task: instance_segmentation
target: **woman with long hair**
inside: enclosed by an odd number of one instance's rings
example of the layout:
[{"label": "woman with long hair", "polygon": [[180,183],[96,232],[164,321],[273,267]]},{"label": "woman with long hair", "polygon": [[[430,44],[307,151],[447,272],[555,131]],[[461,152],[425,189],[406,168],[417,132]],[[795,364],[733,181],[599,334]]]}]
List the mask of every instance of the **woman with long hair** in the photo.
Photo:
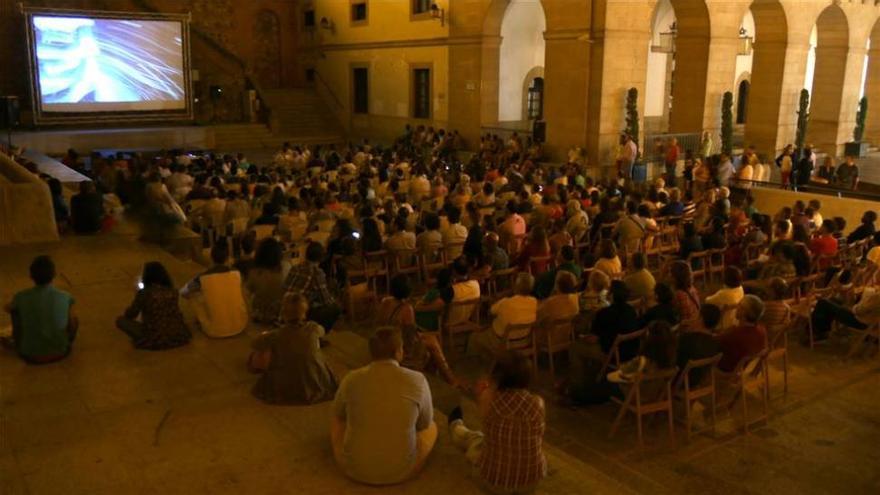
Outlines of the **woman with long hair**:
[{"label": "woman with long hair", "polygon": [[161,263],[154,261],[145,264],[137,293],[133,302],[125,312],[116,322],[117,327],[131,337],[133,345],[138,349],[161,350],[177,347],[187,344],[191,338],[191,334],[185,323],[178,304],[178,294],[166,269]]},{"label": "woman with long hair", "polygon": [[245,282],[245,287],[250,297],[251,316],[254,321],[262,323],[273,323],[278,317],[284,292],[282,276],[282,267],[283,249],[281,243],[273,237],[269,237],[260,242],[256,251],[253,268],[248,271]]},{"label": "woman with long hair", "polygon": [[551,256],[551,251],[549,241],[546,230],[541,226],[535,226],[532,229],[524,246],[517,259],[517,264],[521,271],[531,271],[533,277],[545,272],[549,267],[549,260],[540,260],[536,261],[531,258],[545,258]]}]

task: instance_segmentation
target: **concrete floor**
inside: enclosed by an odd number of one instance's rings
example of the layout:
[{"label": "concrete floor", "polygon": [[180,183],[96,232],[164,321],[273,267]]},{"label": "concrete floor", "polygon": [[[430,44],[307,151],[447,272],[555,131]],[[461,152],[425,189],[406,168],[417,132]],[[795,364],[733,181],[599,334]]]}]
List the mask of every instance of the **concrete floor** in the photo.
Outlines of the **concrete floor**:
[{"label": "concrete floor", "polygon": [[[74,354],[65,362],[43,367],[26,366],[9,354],[0,354],[0,494],[42,493],[328,493],[478,493],[465,462],[445,437],[445,416],[437,414],[442,436],[426,470],[416,479],[400,486],[375,489],[348,482],[334,466],[328,442],[329,403],[307,407],[269,407],[252,398],[249,389],[255,378],[244,369],[250,339],[259,329],[229,340],[210,340],[200,335],[187,347],[158,353],[133,350],[125,336],[113,328],[113,320],[129,303],[142,262],[158,259],[167,265],[178,286],[201,268],[136,241],[132,232],[123,231],[111,235],[64,239],[60,244],[0,249],[0,300],[6,302],[14,291],[28,286],[27,265],[34,254],[53,254],[60,272],[58,285],[74,293],[83,323]],[[646,448],[638,449],[631,420],[612,441],[606,436],[616,410],[610,405],[573,410],[554,405],[546,367],[537,386],[549,403],[546,449],[552,472],[538,493],[880,493],[880,397],[880,358],[843,360],[843,343],[832,343],[811,352],[793,343],[788,395],[783,399],[780,373],[773,374],[770,422],[746,437],[738,430],[739,415],[723,415],[717,433],[685,442],[683,429],[679,428],[675,447],[668,443],[664,417],[647,427]],[[361,365],[366,359],[365,344],[356,329],[334,332],[329,350],[335,366],[341,370]],[[431,376],[438,413],[446,412],[460,397]],[[465,415],[474,418],[474,404],[465,398]],[[454,365],[467,376],[468,362]],[[0,317],[0,327],[9,324],[5,314]]]}]

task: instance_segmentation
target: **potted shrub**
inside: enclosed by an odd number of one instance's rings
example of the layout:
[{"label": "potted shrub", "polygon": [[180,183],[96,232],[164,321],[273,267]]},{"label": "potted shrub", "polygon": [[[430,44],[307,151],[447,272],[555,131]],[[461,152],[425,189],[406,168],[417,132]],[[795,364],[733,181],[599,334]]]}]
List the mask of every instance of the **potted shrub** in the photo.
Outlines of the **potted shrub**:
[{"label": "potted shrub", "polygon": [[866,155],[868,150],[868,143],[862,141],[864,133],[868,105],[867,98],[863,97],[860,101],[856,116],[856,124],[853,133],[853,141],[845,144],[845,156],[862,157]]},{"label": "potted shrub", "polygon": [[721,128],[721,151],[728,156],[732,158],[733,148],[733,97],[732,93],[728,91],[723,94],[722,103]]},{"label": "potted shrub", "polygon": [[639,152],[633,167],[632,176],[634,181],[639,182],[645,182],[647,174],[647,165],[641,160],[642,156],[640,144],[640,133],[638,109],[638,91],[635,87],[628,89],[626,97],[625,120],[626,126],[625,133],[631,136],[638,147]]}]

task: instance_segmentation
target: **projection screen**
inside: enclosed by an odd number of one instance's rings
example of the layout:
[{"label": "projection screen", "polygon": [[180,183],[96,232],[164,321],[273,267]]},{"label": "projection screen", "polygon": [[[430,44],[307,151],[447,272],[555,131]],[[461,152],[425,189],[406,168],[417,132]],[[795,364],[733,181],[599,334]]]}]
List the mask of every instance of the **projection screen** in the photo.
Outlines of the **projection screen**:
[{"label": "projection screen", "polygon": [[34,116],[41,121],[136,120],[166,119],[175,116],[192,118],[189,64],[188,16],[175,15],[33,9],[26,11],[30,56]]}]

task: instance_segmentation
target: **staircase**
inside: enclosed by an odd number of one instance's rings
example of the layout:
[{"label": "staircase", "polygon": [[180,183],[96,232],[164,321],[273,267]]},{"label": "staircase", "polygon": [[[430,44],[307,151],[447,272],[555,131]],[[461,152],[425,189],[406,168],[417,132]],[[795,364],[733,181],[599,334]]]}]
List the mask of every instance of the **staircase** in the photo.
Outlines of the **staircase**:
[{"label": "staircase", "polygon": [[215,140],[215,147],[218,151],[231,152],[239,150],[278,150],[285,141],[295,145],[342,143],[344,139],[341,128],[318,94],[311,88],[264,90],[261,95],[270,112],[270,127],[259,123],[213,125]]},{"label": "staircase", "polygon": [[294,137],[303,136],[338,141],[342,140],[342,130],[334,115],[323,100],[313,88],[295,88],[289,89],[264,90],[261,95],[270,111],[271,126],[275,134]]}]

